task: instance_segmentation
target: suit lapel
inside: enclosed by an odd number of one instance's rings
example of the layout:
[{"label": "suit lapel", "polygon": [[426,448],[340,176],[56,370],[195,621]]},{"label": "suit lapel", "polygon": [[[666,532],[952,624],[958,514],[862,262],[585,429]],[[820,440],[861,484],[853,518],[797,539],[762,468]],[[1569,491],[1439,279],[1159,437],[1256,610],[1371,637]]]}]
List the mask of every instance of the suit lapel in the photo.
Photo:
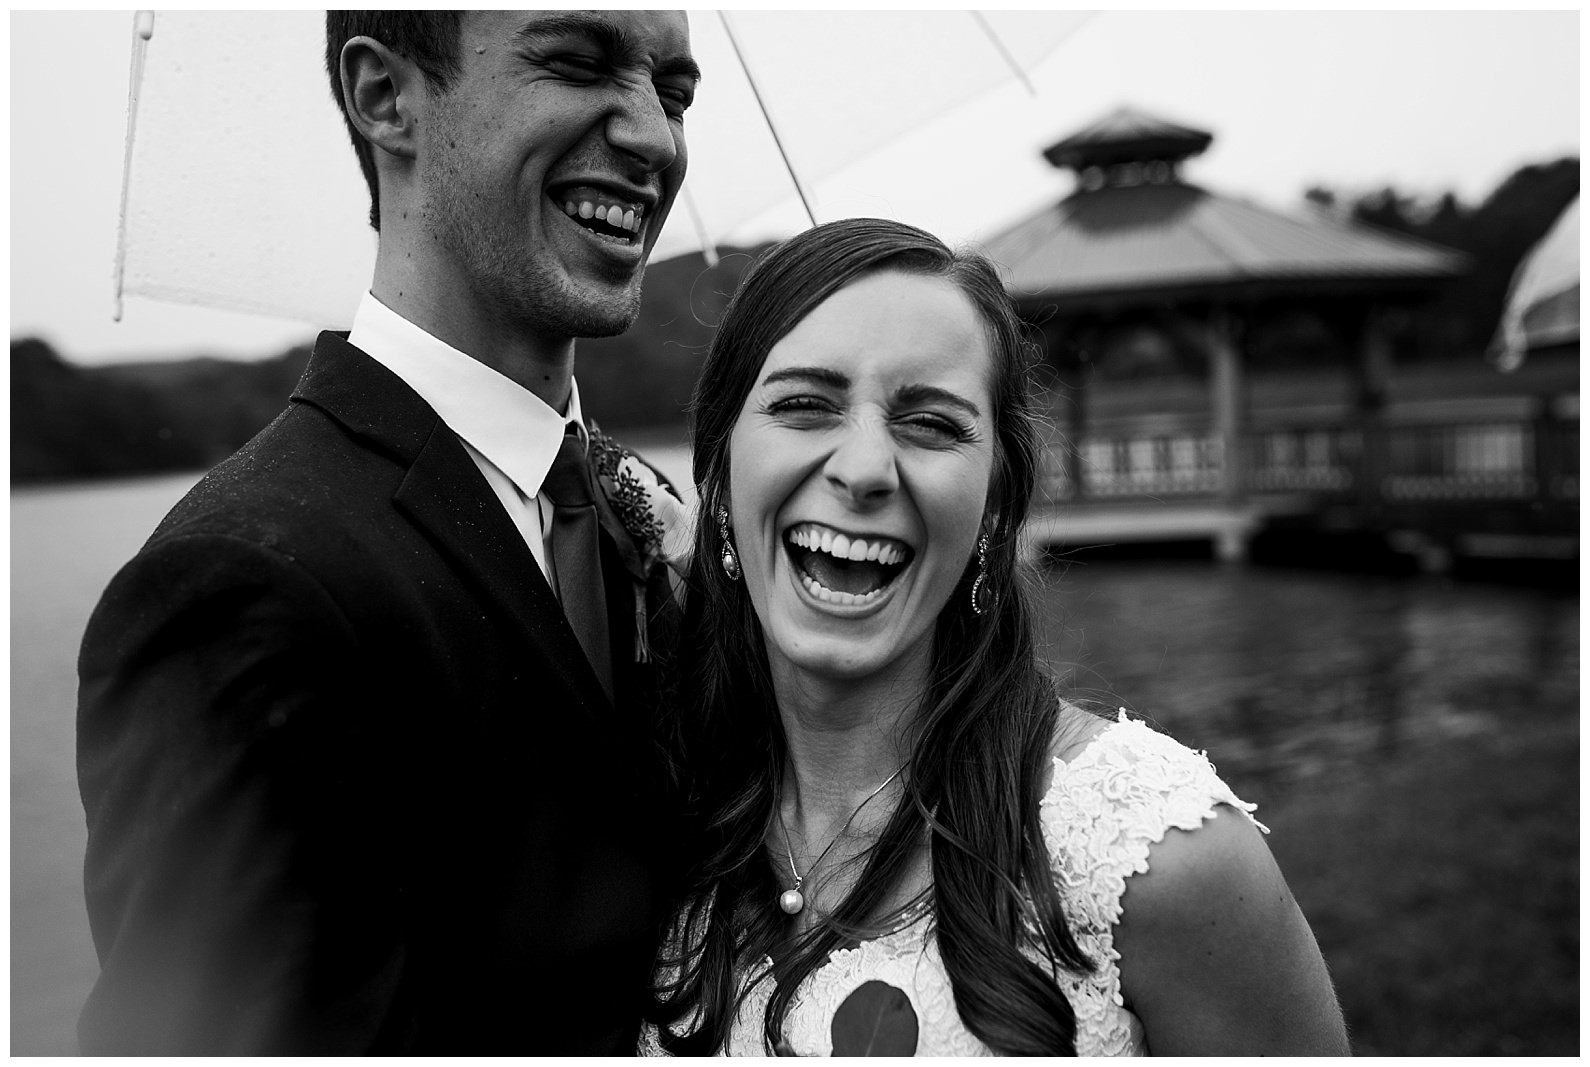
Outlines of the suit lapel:
[{"label": "suit lapel", "polygon": [[393,497],[394,507],[445,553],[461,576],[504,611],[529,644],[592,707],[611,706],[541,569],[483,476],[458,439],[429,406],[393,373],[334,333],[323,333],[293,399],[319,407],[354,433],[407,467],[407,473]]}]

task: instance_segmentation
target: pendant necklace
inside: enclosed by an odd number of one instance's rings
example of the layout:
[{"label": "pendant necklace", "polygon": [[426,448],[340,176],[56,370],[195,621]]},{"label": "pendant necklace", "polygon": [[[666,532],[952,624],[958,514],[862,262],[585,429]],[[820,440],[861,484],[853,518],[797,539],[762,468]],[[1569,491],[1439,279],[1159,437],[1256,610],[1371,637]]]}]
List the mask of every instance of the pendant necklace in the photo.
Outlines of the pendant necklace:
[{"label": "pendant necklace", "polygon": [[[781,909],[787,914],[793,916],[802,912],[806,902],[802,890],[804,878],[797,870],[793,854],[790,837],[780,809],[777,814],[785,838],[787,859],[794,881],[794,888],[781,893],[778,902]],[[843,837],[862,809],[906,769],[904,763],[867,796],[849,816],[839,831],[808,868],[808,875],[817,868],[839,839]]]}]

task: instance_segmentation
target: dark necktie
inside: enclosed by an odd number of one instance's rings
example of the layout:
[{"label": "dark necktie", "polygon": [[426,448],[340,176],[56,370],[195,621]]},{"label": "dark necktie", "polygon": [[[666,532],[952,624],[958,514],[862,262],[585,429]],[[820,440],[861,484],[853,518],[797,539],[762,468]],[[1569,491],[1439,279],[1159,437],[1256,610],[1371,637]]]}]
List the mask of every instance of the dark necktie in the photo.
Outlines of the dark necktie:
[{"label": "dark necktie", "polygon": [[566,616],[610,700],[612,693],[610,643],[599,549],[599,522],[588,463],[574,424],[570,423],[541,489],[553,504],[552,551],[558,596]]}]

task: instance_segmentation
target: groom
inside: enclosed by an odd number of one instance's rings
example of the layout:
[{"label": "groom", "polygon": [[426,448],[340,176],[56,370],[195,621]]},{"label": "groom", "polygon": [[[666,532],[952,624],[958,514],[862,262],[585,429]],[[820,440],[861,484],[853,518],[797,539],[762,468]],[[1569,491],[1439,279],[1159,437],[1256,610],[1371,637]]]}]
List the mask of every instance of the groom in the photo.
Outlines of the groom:
[{"label": "groom", "polygon": [[110,585],[90,622],[80,657],[79,778],[90,831],[84,882],[102,973],[80,1020],[87,1054],[631,1054],[677,851],[651,748],[645,634],[667,582],[634,570],[636,551],[585,473],[588,434],[573,376],[574,338],[621,333],[638,313],[643,266],[686,172],[682,116],[698,80],[681,12],[330,12],[327,65],[369,185],[380,247],[373,282],[348,336],[324,332],[288,407],[264,432],[201,480]]}]

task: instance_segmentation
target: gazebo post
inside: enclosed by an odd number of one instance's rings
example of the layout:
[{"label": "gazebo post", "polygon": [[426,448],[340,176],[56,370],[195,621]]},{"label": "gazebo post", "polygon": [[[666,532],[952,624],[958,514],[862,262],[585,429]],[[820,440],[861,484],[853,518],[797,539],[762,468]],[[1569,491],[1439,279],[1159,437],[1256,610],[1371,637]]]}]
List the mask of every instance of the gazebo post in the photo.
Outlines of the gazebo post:
[{"label": "gazebo post", "polygon": [[[1246,407],[1243,402],[1244,388],[1238,321],[1228,306],[1216,305],[1208,319],[1207,342],[1210,364],[1210,405],[1214,435],[1219,444],[1221,463],[1218,500],[1225,509],[1233,510],[1243,503],[1246,489],[1243,447]],[[1246,538],[1238,532],[1238,525],[1234,522],[1216,542],[1217,552],[1222,560],[1238,561],[1246,557]]]},{"label": "gazebo post", "polygon": [[[1087,380],[1091,370],[1087,359],[1086,334],[1076,323],[1053,318],[1042,328],[1059,389],[1055,390],[1066,411],[1053,411],[1056,425],[1064,427],[1064,446],[1061,450],[1060,463],[1070,503],[1081,503],[1086,496],[1082,454],[1087,435]],[[1067,360],[1060,354],[1067,351],[1076,353],[1075,366],[1067,368]]]},{"label": "gazebo post", "polygon": [[1365,310],[1360,331],[1358,361],[1358,418],[1362,440],[1359,475],[1358,498],[1363,514],[1370,519],[1378,519],[1382,504],[1382,484],[1389,471],[1389,442],[1383,414],[1390,371],[1390,341],[1384,317],[1378,308],[1371,306]]},{"label": "gazebo post", "polygon": [[1073,503],[1082,503],[1088,498],[1083,452],[1088,439],[1088,387],[1092,369],[1089,347],[1079,346],[1075,381],[1070,388],[1069,448],[1065,451],[1066,473]]}]

